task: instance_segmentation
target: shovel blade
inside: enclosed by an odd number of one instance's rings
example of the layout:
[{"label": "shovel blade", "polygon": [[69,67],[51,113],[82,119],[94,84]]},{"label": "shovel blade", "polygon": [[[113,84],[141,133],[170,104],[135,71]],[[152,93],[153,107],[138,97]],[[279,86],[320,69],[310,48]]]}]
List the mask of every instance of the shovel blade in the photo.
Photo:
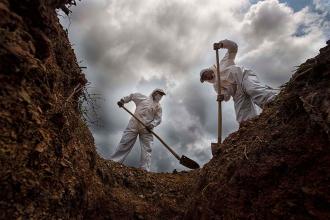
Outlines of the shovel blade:
[{"label": "shovel blade", "polygon": [[218,143],[211,143],[211,148],[212,156],[215,156],[220,147]]},{"label": "shovel blade", "polygon": [[183,155],[182,155],[180,159],[180,164],[182,164],[182,165],[191,169],[196,169],[200,168],[199,164],[191,159]]}]

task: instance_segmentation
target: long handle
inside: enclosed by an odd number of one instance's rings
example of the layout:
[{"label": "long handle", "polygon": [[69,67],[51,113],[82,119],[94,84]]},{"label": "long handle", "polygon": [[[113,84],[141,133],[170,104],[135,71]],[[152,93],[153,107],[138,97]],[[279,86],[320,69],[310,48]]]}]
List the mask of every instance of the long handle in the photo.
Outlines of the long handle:
[{"label": "long handle", "polygon": [[[179,155],[174,152],[155,132],[154,133],[151,129],[150,132],[165,146],[179,161],[180,159]],[[121,107],[125,110],[131,115],[146,128],[148,127],[138,118],[132,113],[124,106]]]},{"label": "long handle", "polygon": [[[221,144],[222,140],[222,109],[221,102],[222,101],[218,100],[218,144]],[[217,48],[216,51],[216,57],[217,67],[218,89],[218,95],[221,95],[221,90],[220,73],[219,57],[219,53]]]}]

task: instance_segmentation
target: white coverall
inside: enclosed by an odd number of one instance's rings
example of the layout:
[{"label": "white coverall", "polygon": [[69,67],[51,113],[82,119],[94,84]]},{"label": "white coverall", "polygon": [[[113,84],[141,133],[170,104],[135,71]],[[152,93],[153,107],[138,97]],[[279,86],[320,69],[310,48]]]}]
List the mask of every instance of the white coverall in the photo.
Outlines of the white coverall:
[{"label": "white coverall", "polygon": [[[248,119],[255,117],[257,114],[257,109],[255,105],[259,106],[261,109],[268,102],[275,98],[276,93],[278,92],[270,87],[262,84],[258,79],[255,73],[251,70],[246,69],[236,66],[234,61],[237,53],[238,47],[236,43],[232,41],[226,39],[219,42],[222,43],[223,47],[227,49],[227,52],[222,60],[221,59],[220,66],[221,93],[224,97],[225,102],[229,100],[231,96],[233,97],[235,110],[236,114],[236,119],[239,123]],[[213,72],[214,76],[212,80],[205,80],[212,83],[216,92],[218,92],[218,88],[217,75],[216,65],[214,65],[207,69],[202,70],[201,73],[202,75],[203,71],[211,69]]]},{"label": "white coverall", "polygon": [[[140,123],[132,117],[129,122],[126,128],[114,154],[112,155],[110,159],[122,163],[133,147],[136,141],[138,134],[139,136],[141,150],[140,167],[145,170],[150,171],[151,157],[152,148],[153,142],[153,135]],[[162,114],[162,110],[160,105],[158,102],[154,102],[152,95],[158,90],[156,88],[149,97],[139,93],[134,93],[121,99],[126,103],[132,101],[136,104],[136,109],[134,115],[140,119],[146,125],[152,124],[155,127],[161,123]]]}]

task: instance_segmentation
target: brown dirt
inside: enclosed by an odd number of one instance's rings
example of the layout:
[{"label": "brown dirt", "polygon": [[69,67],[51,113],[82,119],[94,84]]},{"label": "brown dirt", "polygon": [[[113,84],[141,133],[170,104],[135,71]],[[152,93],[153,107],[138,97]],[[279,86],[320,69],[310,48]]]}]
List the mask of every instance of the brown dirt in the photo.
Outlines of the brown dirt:
[{"label": "brown dirt", "polygon": [[134,168],[129,168],[100,158],[96,152],[92,135],[81,116],[77,99],[83,94],[81,88],[86,84],[86,80],[78,65],[66,33],[60,25],[55,10],[67,0],[0,0],[0,124],[0,179],[0,219],[217,219],[330,219],[329,169],[330,165],[329,149],[330,107],[330,46],[323,48],[318,56],[301,65],[275,101],[269,105],[259,117],[243,124],[239,130],[226,139],[217,155],[202,169],[189,172],[180,172],[176,174],[150,173]]},{"label": "brown dirt", "polygon": [[220,151],[201,171],[194,196],[191,200],[191,206],[186,214],[187,219],[313,219],[330,219],[330,176],[329,172],[330,164],[330,66],[330,45],[320,50],[321,54],[301,65],[274,102],[267,107],[260,116],[243,124],[238,131],[230,135],[224,142]]}]

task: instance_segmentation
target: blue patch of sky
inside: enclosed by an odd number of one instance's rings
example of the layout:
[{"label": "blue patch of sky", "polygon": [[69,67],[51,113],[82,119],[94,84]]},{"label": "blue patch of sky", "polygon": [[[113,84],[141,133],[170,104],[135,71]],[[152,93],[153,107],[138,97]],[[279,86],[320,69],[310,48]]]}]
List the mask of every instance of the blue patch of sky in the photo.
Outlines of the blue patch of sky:
[{"label": "blue patch of sky", "polygon": [[309,32],[306,32],[306,27],[307,29],[306,25],[302,24],[304,25],[300,25],[296,31],[294,35],[294,36],[298,37],[303,36]]},{"label": "blue patch of sky", "polygon": [[291,0],[283,1],[285,0],[280,0],[281,3],[287,3],[289,7],[290,6],[296,13],[296,11],[300,11],[302,9],[307,6],[309,6],[313,7],[313,1],[311,0]]},{"label": "blue patch of sky", "polygon": [[[280,1],[278,2],[285,3],[289,6],[296,12],[296,11],[300,11],[303,8],[307,6],[313,6],[313,1],[311,0],[278,0]],[[250,0],[251,3],[254,4],[260,1],[261,0]]]}]

